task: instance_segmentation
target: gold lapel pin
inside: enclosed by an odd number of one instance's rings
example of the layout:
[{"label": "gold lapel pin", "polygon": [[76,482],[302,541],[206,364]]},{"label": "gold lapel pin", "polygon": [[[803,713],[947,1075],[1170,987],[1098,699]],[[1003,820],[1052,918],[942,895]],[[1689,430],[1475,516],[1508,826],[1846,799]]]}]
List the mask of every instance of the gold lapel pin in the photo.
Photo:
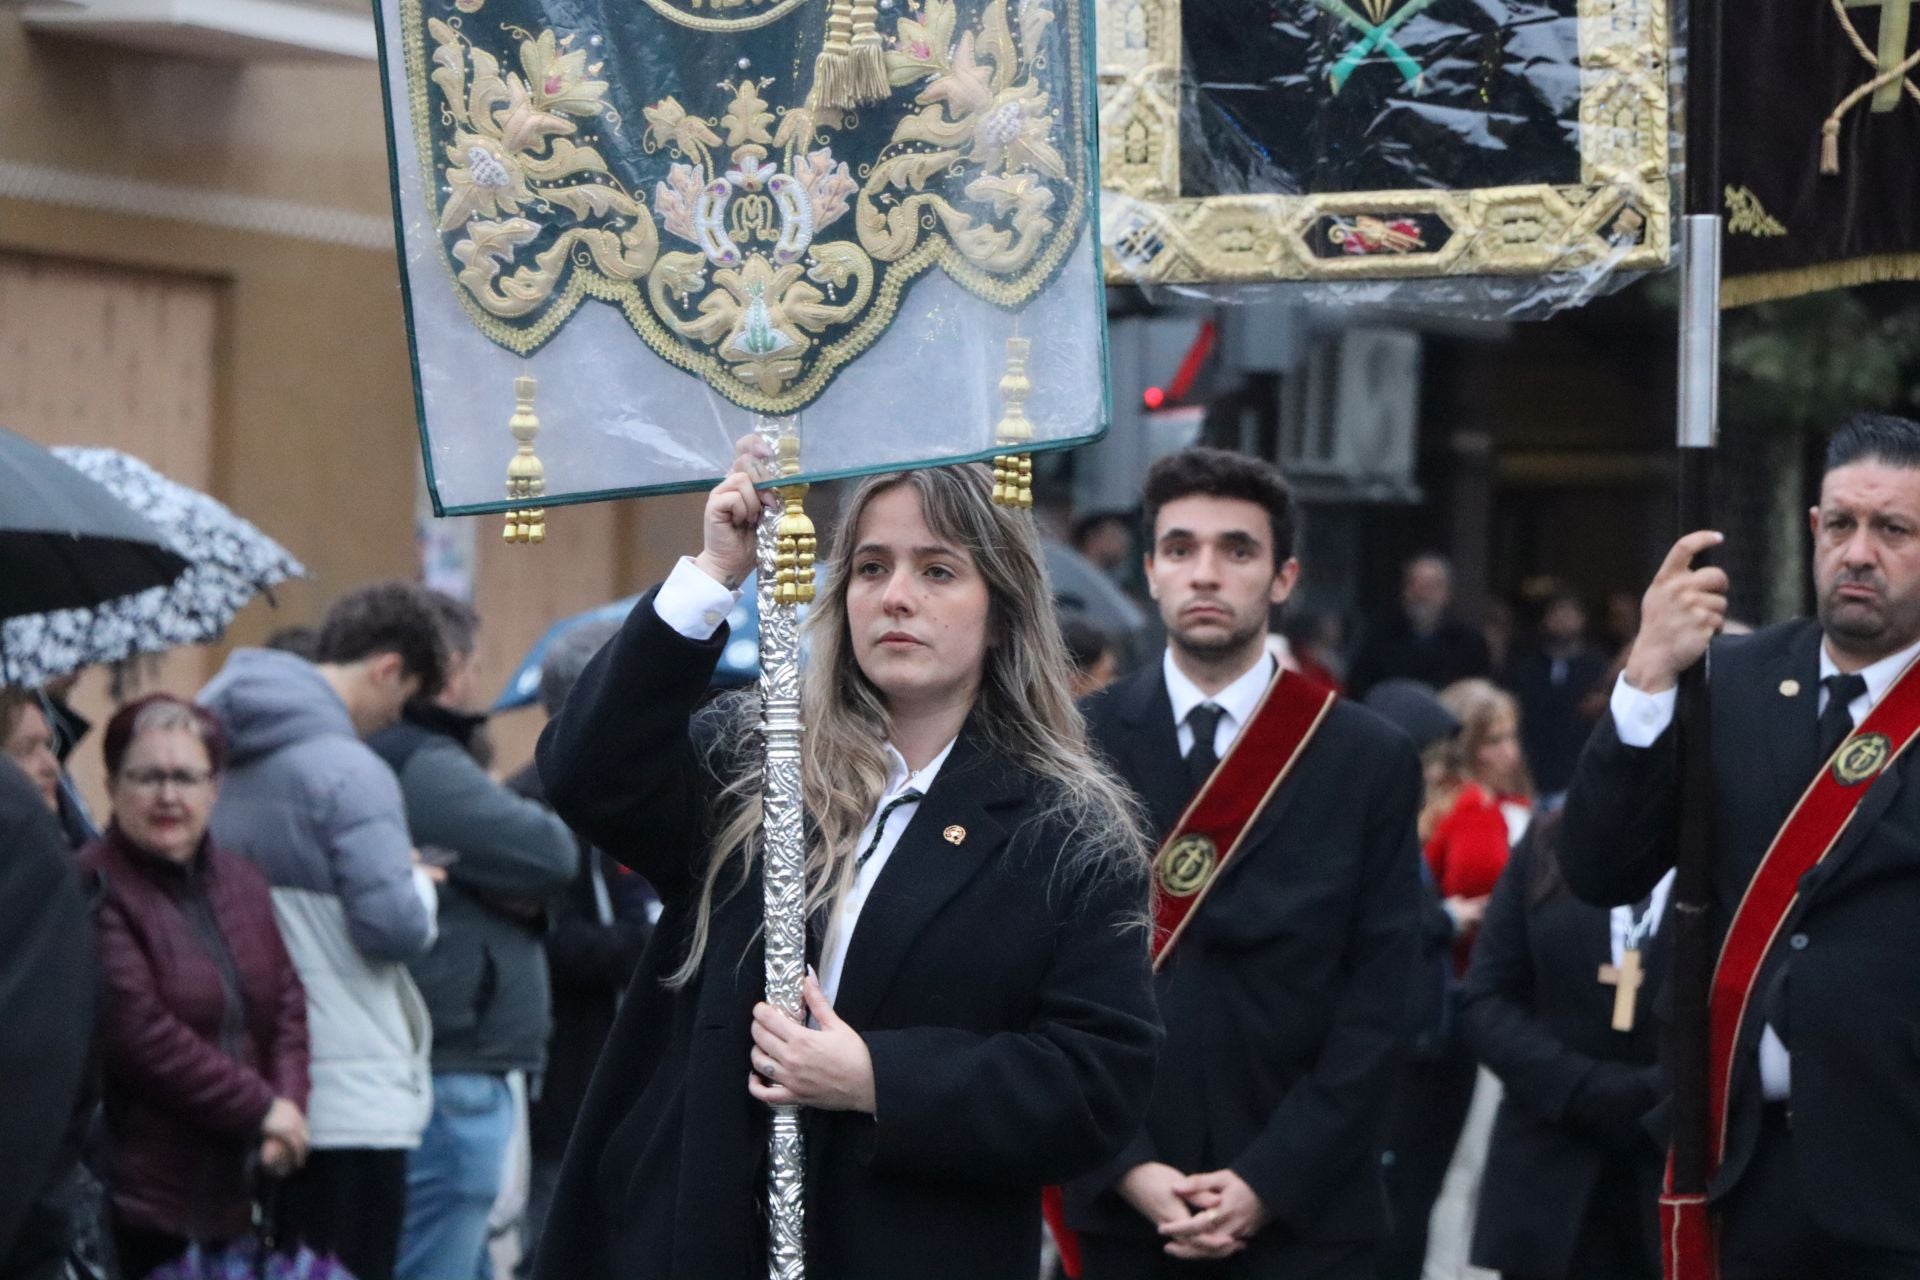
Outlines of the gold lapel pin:
[{"label": "gold lapel pin", "polygon": [[1782,681],[1779,686],[1779,691],[1782,696],[1789,697],[1797,696],[1801,689],[1800,681],[1790,678]]},{"label": "gold lapel pin", "polygon": [[963,826],[955,824],[944,828],[943,837],[951,844],[958,846],[965,840],[967,833]]}]

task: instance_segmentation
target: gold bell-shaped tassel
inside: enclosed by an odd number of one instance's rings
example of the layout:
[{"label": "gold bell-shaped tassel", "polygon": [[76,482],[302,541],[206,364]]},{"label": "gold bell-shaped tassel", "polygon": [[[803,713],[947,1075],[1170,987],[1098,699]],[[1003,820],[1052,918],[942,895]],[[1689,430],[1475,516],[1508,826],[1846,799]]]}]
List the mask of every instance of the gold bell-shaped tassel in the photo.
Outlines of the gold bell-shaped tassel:
[{"label": "gold bell-shaped tassel", "polygon": [[[816,529],[803,506],[808,489],[807,485],[788,485],[780,488],[783,505],[776,526],[774,599],[780,605],[810,604],[815,598]],[[776,456],[780,474],[788,476],[798,474],[800,443],[796,435],[785,435],[776,444]]]},{"label": "gold bell-shaped tassel", "polygon": [[[541,428],[533,407],[537,380],[530,376],[520,376],[515,381],[516,409],[507,426],[518,443],[516,451],[508,466],[507,495],[510,501],[524,503],[536,501],[544,496],[544,466],[534,451],[534,441]],[[545,537],[544,507],[522,507],[505,512],[504,541],[510,544],[539,544]]]},{"label": "gold bell-shaped tassel", "polygon": [[[1002,416],[996,428],[995,439],[997,444],[1015,446],[1032,441],[1032,425],[1025,412],[1024,402],[1031,390],[1027,367],[1031,344],[1029,338],[1009,337],[1007,344],[1007,367],[998,385],[1003,405]],[[1031,453],[998,454],[993,461],[993,499],[998,505],[1020,508],[1033,506]]]}]

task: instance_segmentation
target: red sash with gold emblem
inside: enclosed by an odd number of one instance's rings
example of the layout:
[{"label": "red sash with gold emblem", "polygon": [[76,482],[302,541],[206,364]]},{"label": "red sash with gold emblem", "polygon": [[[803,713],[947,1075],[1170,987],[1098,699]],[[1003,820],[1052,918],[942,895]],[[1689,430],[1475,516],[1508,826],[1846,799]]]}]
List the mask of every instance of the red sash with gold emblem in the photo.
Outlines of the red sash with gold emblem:
[{"label": "red sash with gold emblem", "polygon": [[1338,696],[1335,692],[1284,668],[1272,683],[1226,755],[1198,791],[1164,841],[1156,857],[1153,963],[1158,970],[1181,938],[1187,923],[1239,850],[1244,837],[1291,770]]},{"label": "red sash with gold emblem", "polygon": [[[1155,861],[1153,964],[1158,971],[1183,933],[1185,925],[1239,849],[1245,835],[1290,771],[1339,695],[1299,674],[1282,669],[1221,761],[1196,794],[1163,843]],[[1043,1216],[1057,1243],[1067,1275],[1080,1275],[1078,1241],[1065,1223],[1063,1201],[1058,1187],[1043,1189]]]},{"label": "red sash with gold emblem", "polygon": [[[1875,778],[1894,764],[1920,734],[1920,679],[1911,663],[1858,727],[1844,740],[1810,783],[1768,849],[1730,923],[1713,978],[1709,1008],[1708,1087],[1708,1178],[1716,1177],[1725,1155],[1730,1115],[1730,1084],[1745,1022],[1765,960],[1796,903],[1800,878],[1823,861],[1839,842]],[[1673,1195],[1670,1179],[1661,1203],[1663,1265],[1667,1280],[1718,1280],[1717,1242],[1705,1197]]]}]

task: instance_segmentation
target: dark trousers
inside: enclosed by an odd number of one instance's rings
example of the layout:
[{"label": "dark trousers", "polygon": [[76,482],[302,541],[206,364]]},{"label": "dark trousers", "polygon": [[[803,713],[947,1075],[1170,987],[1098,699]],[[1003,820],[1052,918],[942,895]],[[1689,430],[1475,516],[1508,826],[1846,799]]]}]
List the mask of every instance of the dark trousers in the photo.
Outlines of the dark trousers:
[{"label": "dark trousers", "polygon": [[1857,1245],[1837,1238],[1821,1229],[1804,1210],[1795,1163],[1792,1131],[1786,1108],[1770,1104],[1764,1109],[1761,1135],[1752,1159],[1724,1203],[1721,1234],[1721,1275],[1724,1280],[1915,1280],[1920,1280],[1920,1255]]},{"label": "dark trousers", "polygon": [[1442,1187],[1472,1101],[1478,1074],[1478,1062],[1456,1041],[1438,1058],[1409,1060],[1403,1068],[1388,1127],[1386,1182],[1392,1213],[1392,1232],[1379,1251],[1375,1270],[1379,1280],[1418,1280],[1423,1272],[1431,1213]]},{"label": "dark trousers", "polygon": [[1632,1163],[1617,1159],[1603,1174],[1588,1205],[1567,1271],[1550,1277],[1502,1270],[1502,1280],[1660,1280],[1662,1272],[1658,1253],[1657,1227],[1650,1221],[1650,1207],[1644,1202],[1648,1186]]},{"label": "dark trousers", "polygon": [[280,1193],[276,1235],[282,1246],[304,1245],[318,1255],[334,1255],[357,1280],[392,1280],[405,1211],[408,1151],[402,1149],[328,1149],[311,1151],[303,1168],[284,1182]]},{"label": "dark trousers", "polygon": [[1290,1242],[1275,1248],[1268,1245],[1219,1262],[1190,1262],[1169,1257],[1158,1242],[1081,1234],[1082,1280],[1370,1280],[1374,1273],[1376,1246],[1370,1242]]}]

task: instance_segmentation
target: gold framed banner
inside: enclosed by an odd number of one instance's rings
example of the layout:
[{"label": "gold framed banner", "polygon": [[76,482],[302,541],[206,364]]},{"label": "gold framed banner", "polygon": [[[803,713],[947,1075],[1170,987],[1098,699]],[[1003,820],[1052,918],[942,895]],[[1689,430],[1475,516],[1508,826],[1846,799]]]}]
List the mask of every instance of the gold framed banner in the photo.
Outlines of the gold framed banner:
[{"label": "gold framed banner", "polygon": [[1104,265],[1108,282],[1165,285],[1543,275],[1655,269],[1669,262],[1673,189],[1667,0],[1099,0],[1097,46]]}]

